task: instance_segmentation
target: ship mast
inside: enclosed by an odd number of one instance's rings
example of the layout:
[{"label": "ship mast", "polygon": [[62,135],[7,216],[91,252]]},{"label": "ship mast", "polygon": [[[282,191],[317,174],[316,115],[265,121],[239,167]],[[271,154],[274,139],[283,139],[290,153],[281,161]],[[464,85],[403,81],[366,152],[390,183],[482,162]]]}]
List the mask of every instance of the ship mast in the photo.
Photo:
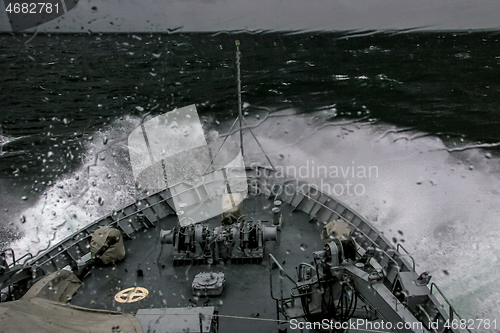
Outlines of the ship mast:
[{"label": "ship mast", "polygon": [[257,143],[261,151],[262,151],[271,167],[274,171],[274,166],[257,138],[249,126],[244,117],[242,111],[241,88],[240,60],[241,53],[239,49],[240,41],[236,40],[235,42],[236,46],[236,56],[237,74],[238,108],[238,119],[239,123],[240,141],[240,147],[242,155],[244,157],[243,138],[243,121],[247,128]]},{"label": "ship mast", "polygon": [[4,155],[3,154],[3,147],[4,141],[2,125],[0,123],[0,156]]},{"label": "ship mast", "polygon": [[237,77],[237,83],[238,105],[238,116],[230,128],[228,133],[225,137],[217,152],[211,159],[210,163],[205,171],[205,175],[210,167],[213,166],[213,162],[221,150],[224,144],[228,138],[232,133],[233,129],[237,122],[239,123],[240,143],[240,148],[242,156],[244,158],[243,137],[243,123],[244,123],[261,150],[265,156],[272,169],[275,170],[274,166],[257,138],[246,121],[243,114],[242,110],[241,87],[240,61],[241,53],[239,49],[240,41],[236,40],[235,42],[236,46],[236,55]]},{"label": "ship mast", "polygon": [[240,42],[241,41],[237,40],[235,41],[236,47],[236,55],[237,77],[237,81],[238,103],[238,117],[239,121],[240,143],[240,147],[242,155],[244,157],[243,138],[242,126],[243,120],[242,108],[241,91],[241,84],[240,63],[240,58],[241,54],[239,48]]}]

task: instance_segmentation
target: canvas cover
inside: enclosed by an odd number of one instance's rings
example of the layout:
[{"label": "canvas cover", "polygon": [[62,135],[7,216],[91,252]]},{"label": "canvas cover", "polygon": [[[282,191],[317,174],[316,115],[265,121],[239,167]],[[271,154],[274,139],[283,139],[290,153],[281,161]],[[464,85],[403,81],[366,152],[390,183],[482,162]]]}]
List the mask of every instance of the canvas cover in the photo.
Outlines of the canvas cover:
[{"label": "canvas cover", "polygon": [[143,331],[140,324],[134,316],[110,311],[89,309],[75,306],[39,297],[23,298],[16,301],[0,303],[0,333],[23,332],[52,333],[114,333],[118,332],[125,333],[142,333]]},{"label": "canvas cover", "polygon": [[25,299],[35,297],[39,297],[55,301],[64,302],[68,302],[72,297],[81,285],[81,281],[71,272],[66,270],[59,270],[45,277],[34,284],[22,298]]},{"label": "canvas cover", "polygon": [[143,331],[139,322],[134,316],[111,311],[89,309],[75,306],[66,303],[81,285],[80,280],[71,272],[64,270],[60,270],[45,277],[33,285],[20,300],[0,303],[0,333],[6,332],[66,333],[70,332],[79,333],[142,333]]},{"label": "canvas cover", "polygon": [[350,239],[350,235],[351,231],[348,223],[341,219],[337,219],[339,220],[334,220],[325,225],[322,231],[322,238],[325,243],[332,241],[332,237],[341,240],[339,241],[344,241]]},{"label": "canvas cover", "polygon": [[90,247],[92,257],[95,257],[96,253],[100,250],[105,243],[108,237],[112,236],[118,239],[118,241],[110,246],[100,257],[103,263],[106,264],[121,260],[125,257],[125,251],[124,247],[123,238],[119,230],[109,227],[101,227],[95,231],[91,238]]}]

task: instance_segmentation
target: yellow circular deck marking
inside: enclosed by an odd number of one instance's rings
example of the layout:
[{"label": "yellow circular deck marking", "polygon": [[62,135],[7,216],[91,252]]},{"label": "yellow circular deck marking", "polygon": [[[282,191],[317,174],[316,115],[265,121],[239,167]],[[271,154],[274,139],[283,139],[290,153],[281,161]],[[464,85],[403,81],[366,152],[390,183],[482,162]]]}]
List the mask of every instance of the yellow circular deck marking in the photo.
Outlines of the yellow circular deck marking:
[{"label": "yellow circular deck marking", "polygon": [[116,302],[123,303],[129,303],[136,302],[143,299],[148,296],[148,290],[144,288],[140,287],[132,287],[123,290],[117,293],[114,298]]}]

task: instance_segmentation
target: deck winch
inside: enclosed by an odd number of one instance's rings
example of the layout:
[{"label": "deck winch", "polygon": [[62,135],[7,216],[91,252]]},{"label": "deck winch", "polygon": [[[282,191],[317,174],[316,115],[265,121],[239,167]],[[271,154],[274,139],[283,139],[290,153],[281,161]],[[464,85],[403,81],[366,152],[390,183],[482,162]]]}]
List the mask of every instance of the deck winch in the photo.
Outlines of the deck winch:
[{"label": "deck winch", "polygon": [[242,215],[235,224],[224,226],[219,226],[211,230],[208,225],[202,224],[190,224],[182,226],[180,224],[175,228],[171,230],[162,230],[160,235],[162,244],[171,244],[175,247],[174,256],[174,265],[214,263],[224,262],[229,260],[234,263],[261,262],[263,257],[264,249],[264,243],[267,241],[275,241],[277,236],[277,231],[276,226],[264,226],[261,221],[255,221],[251,218]]}]

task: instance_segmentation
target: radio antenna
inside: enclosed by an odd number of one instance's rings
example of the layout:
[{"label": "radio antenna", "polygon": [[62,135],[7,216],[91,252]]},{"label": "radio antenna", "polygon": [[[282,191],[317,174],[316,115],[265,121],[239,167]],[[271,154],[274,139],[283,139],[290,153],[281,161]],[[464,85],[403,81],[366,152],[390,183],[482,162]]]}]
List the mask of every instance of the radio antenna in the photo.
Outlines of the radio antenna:
[{"label": "radio antenna", "polygon": [[240,141],[240,145],[242,156],[244,156],[243,141],[243,121],[253,137],[257,143],[259,147],[264,154],[268,162],[273,169],[275,169],[274,166],[255,135],[249,126],[244,117],[242,111],[241,88],[240,59],[241,53],[239,48],[240,44],[239,40],[235,41],[237,51],[236,54],[237,76],[238,98],[238,115],[239,121]]},{"label": "radio antenna", "polygon": [[238,101],[238,111],[240,139],[240,147],[242,155],[244,157],[243,138],[242,126],[243,122],[242,106],[241,93],[241,84],[240,63],[240,59],[241,53],[239,49],[240,42],[241,41],[237,40],[235,42],[237,51],[236,52],[237,77],[237,81]]}]

